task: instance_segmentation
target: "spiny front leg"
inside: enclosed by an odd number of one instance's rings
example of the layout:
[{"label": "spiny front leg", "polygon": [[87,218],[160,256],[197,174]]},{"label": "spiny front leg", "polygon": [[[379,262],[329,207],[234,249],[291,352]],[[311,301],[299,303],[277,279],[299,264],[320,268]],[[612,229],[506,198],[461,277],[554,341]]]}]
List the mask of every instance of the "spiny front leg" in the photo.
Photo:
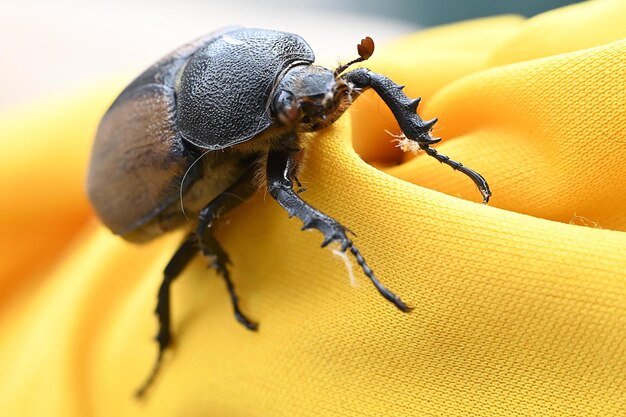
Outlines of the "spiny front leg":
[{"label": "spiny front leg", "polygon": [[301,199],[293,189],[292,177],[295,166],[295,154],[285,151],[270,151],[267,162],[267,179],[268,191],[288,213],[290,217],[295,216],[303,221],[302,230],[311,229],[318,229],[324,236],[323,247],[334,241],[339,242],[342,252],[349,249],[364,272],[383,297],[390,301],[400,310],[407,312],[411,310],[399,297],[388,289],[378,280],[360,252],[346,234],[347,229],[334,219],[317,210]]},{"label": "spiny front leg", "polygon": [[411,99],[402,92],[403,86],[395,84],[391,79],[367,69],[357,69],[342,76],[347,82],[360,89],[373,88],[387,105],[394,115],[406,137],[416,142],[428,155],[468,176],[476,185],[483,197],[483,204],[487,204],[491,195],[488,183],[479,173],[446,156],[439,153],[429,146],[440,141],[442,138],[433,138],[430,133],[437,120],[436,118],[428,121],[423,121],[416,112],[421,98]]}]

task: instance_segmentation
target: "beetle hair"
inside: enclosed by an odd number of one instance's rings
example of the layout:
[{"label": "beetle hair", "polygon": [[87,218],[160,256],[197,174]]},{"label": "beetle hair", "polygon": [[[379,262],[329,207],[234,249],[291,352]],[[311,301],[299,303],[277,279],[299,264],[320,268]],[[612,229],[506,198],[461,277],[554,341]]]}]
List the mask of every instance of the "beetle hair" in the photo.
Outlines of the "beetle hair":
[{"label": "beetle hair", "polygon": [[187,215],[184,206],[183,198],[184,190],[185,179],[191,171],[194,166],[206,155],[212,151],[210,150],[206,150],[199,156],[198,156],[185,172],[181,180],[179,188],[179,198],[181,210],[183,215],[188,221],[191,220]]},{"label": "beetle hair", "polygon": [[349,107],[353,102],[356,98],[352,95],[355,94],[358,98],[362,93],[362,89],[355,86],[351,83],[347,81],[343,78],[339,77],[340,78],[336,78],[338,92],[342,89],[340,88],[344,86],[347,90],[345,96],[348,101],[347,106]]},{"label": "beetle hair", "polygon": [[410,152],[416,155],[421,149],[418,142],[411,140],[403,133],[399,134],[395,134],[386,129],[384,131],[394,138],[390,141],[397,143],[395,146],[404,152]]},{"label": "beetle hair", "polygon": [[[256,189],[267,191],[267,179],[266,175],[267,169],[267,153],[263,153],[253,162],[254,166],[253,184],[258,188]],[[308,153],[306,149],[312,138],[310,134],[304,133],[297,135],[296,144],[301,150],[297,152],[295,170],[292,174],[295,178],[300,173],[305,163]],[[280,140],[281,135],[277,135],[274,139],[274,141]]]}]

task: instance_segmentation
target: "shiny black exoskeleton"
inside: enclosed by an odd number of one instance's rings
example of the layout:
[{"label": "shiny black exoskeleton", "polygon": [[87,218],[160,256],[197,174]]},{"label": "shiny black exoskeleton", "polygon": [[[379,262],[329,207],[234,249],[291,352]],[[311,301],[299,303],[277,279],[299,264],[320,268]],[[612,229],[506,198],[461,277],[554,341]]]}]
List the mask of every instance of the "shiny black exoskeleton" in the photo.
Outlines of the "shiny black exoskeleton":
[{"label": "shiny black exoskeleton", "polygon": [[470,177],[477,185],[486,204],[490,195],[488,183],[478,174],[429,147],[440,140],[429,134],[436,120],[424,121],[415,113],[420,99],[411,100],[402,92],[402,88],[384,76],[365,69],[343,72],[353,63],[366,60],[374,51],[373,41],[367,37],[358,46],[359,58],[333,71],[314,64],[314,53],[305,41],[297,35],[269,30],[229,28],[197,40],[176,50],[153,65],[127,87],[104,115],[96,136],[88,176],[88,194],[99,217],[112,231],[130,241],[143,242],[189,223],[188,218],[197,218],[190,232],[165,269],[156,310],[161,326],[157,335],[159,355],[153,372],[137,394],[142,394],[156,375],[163,353],[170,343],[170,284],[198,252],[207,257],[226,283],[237,320],[253,331],[258,326],[241,312],[228,267],[229,259],[213,234],[213,219],[249,198],[258,188],[253,179],[259,177],[255,171],[264,166],[261,175],[270,194],[289,214],[302,220],[304,229],[318,229],[324,236],[323,246],[336,241],[344,252],[348,250],[383,297],[405,312],[411,309],[378,280],[340,223],[306,203],[293,188],[302,155],[308,146],[299,133],[320,130],[332,124],[365,89],[372,88],[392,111],[406,137],[429,155]]}]

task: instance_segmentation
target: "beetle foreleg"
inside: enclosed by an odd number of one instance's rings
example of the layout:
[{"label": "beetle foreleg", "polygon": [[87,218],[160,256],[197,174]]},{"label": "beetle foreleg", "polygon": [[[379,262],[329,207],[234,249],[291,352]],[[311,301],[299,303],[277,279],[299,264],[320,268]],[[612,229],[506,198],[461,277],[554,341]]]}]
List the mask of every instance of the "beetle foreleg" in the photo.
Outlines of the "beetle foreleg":
[{"label": "beetle foreleg", "polygon": [[428,155],[468,176],[476,185],[483,197],[483,204],[488,203],[491,193],[487,182],[479,173],[444,155],[440,154],[429,146],[440,141],[442,139],[431,137],[431,131],[437,120],[436,118],[428,121],[422,120],[416,112],[420,100],[419,98],[412,100],[402,92],[403,86],[395,84],[392,80],[382,75],[366,69],[357,69],[344,75],[344,79],[355,87],[365,89],[371,87],[382,98],[394,115],[404,134],[409,139],[417,142],[420,148],[424,150]]},{"label": "beetle foreleg", "polygon": [[137,397],[142,397],[157,375],[165,349],[169,346],[171,341],[170,320],[170,287],[172,283],[198,252],[198,248],[196,244],[195,237],[191,234],[182,244],[175,253],[167,265],[164,271],[164,277],[158,293],[158,297],[157,306],[155,312],[159,320],[159,329],[155,339],[159,346],[159,350],[157,359],[150,374],[146,380],[136,392]]},{"label": "beetle foreleg", "polygon": [[234,284],[230,276],[228,266],[231,262],[227,254],[214,236],[213,219],[239,205],[250,197],[254,193],[255,189],[251,179],[251,175],[245,175],[240,180],[213,200],[200,212],[196,232],[199,248],[203,255],[211,260],[210,266],[216,270],[222,277],[225,281],[231,300],[236,319],[249,330],[257,330],[258,324],[247,318],[242,312],[239,305],[239,299],[235,291]]},{"label": "beetle foreleg", "polygon": [[406,312],[411,309],[396,295],[388,289],[377,279],[372,270],[367,264],[364,258],[350,239],[346,235],[347,229],[335,220],[306,203],[293,189],[293,184],[292,180],[296,156],[292,153],[284,151],[270,151],[267,162],[267,184],[269,192],[288,213],[290,217],[295,216],[303,221],[302,230],[311,229],[318,229],[324,236],[323,247],[334,241],[339,242],[342,253],[349,249],[364,272],[383,297],[390,301],[399,309]]}]

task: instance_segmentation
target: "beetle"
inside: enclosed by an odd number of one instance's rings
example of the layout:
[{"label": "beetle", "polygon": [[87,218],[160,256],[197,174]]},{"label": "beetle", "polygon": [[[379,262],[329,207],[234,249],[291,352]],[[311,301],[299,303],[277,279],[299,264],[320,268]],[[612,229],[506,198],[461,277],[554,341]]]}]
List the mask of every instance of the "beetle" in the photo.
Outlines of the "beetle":
[{"label": "beetle", "polygon": [[[406,138],[432,157],[471,178],[487,203],[491,194],[488,184],[480,174],[441,154],[430,146],[441,140],[430,135],[436,120],[424,121],[415,113],[420,99],[410,100],[398,85],[385,76],[363,68],[346,71],[350,65],[367,60],[374,51],[374,42],[368,36],[356,47],[360,57],[334,70],[314,64],[315,56],[309,45],[299,35],[270,30],[233,27],[220,30],[183,46],[156,62],[127,86],[103,116],[97,131],[92,151],[87,180],[88,197],[101,221],[116,234],[131,242],[144,242],[182,226],[191,230],[165,268],[155,311],[159,321],[157,360],[151,374],[137,393],[142,395],[155,377],[164,353],[171,341],[170,320],[170,286],[189,262],[200,252],[226,282],[236,319],[248,329],[257,330],[257,324],[242,313],[228,267],[229,257],[214,236],[214,218],[248,200],[258,189],[255,179],[259,170],[269,193],[289,214],[302,220],[304,229],[318,229],[324,236],[322,247],[337,241],[343,252],[350,251],[360,267],[382,296],[406,313],[411,308],[379,281],[339,222],[306,203],[294,189],[302,158],[309,145],[300,133],[318,131],[331,125],[364,90],[371,88],[380,96],[392,112]],[[190,222],[187,215],[198,220]]]}]

